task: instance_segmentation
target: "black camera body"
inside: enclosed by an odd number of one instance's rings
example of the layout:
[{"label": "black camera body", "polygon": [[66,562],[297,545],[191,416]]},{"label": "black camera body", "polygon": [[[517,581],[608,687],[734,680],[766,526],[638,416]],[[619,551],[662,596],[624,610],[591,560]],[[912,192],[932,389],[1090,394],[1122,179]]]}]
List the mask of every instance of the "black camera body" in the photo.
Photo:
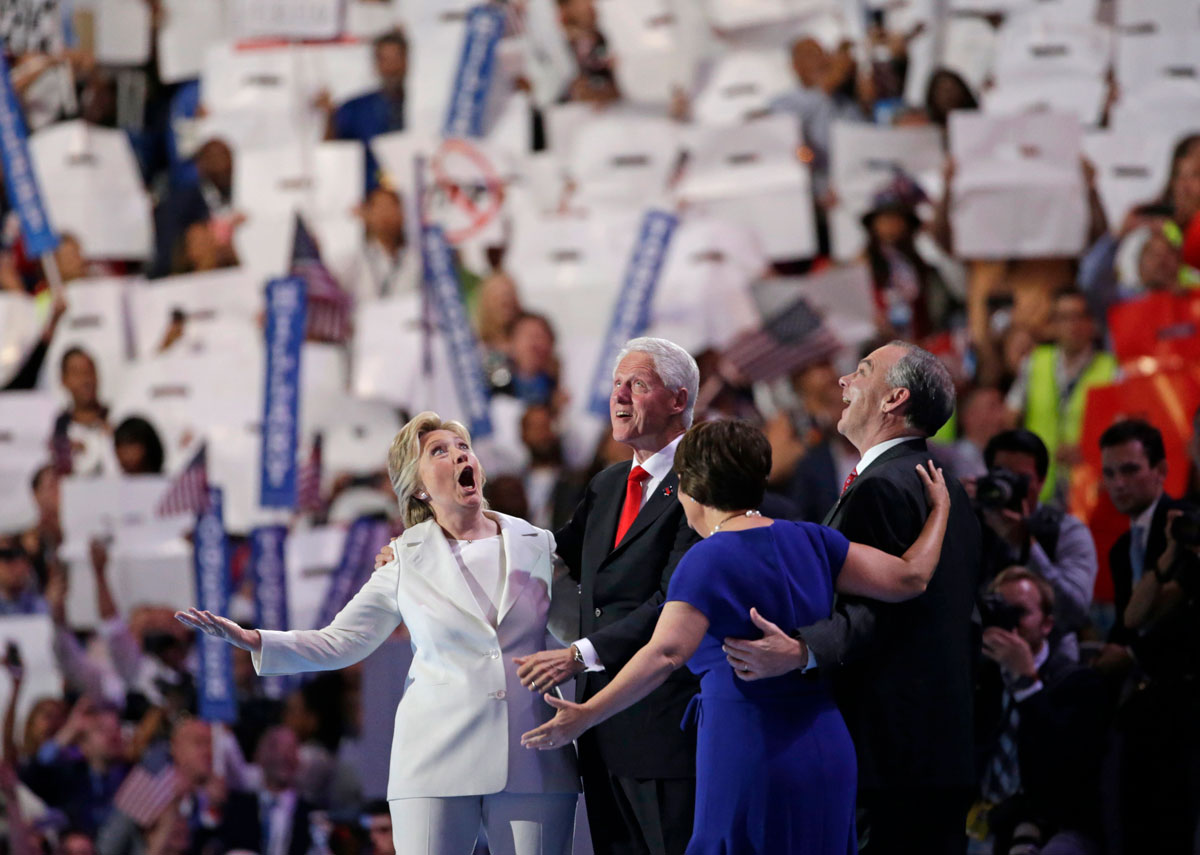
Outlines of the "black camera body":
[{"label": "black camera body", "polygon": [[1021,512],[1030,487],[1030,478],[1026,475],[1018,474],[1002,468],[995,468],[976,480],[975,502],[980,509],[997,511],[1006,509]]},{"label": "black camera body", "polygon": [[1189,505],[1183,509],[1182,513],[1171,522],[1170,534],[1178,546],[1191,549],[1200,547],[1200,508]]},{"label": "black camera body", "polygon": [[1014,631],[1025,614],[1025,610],[1022,606],[1011,604],[997,593],[993,592],[982,595],[979,605],[983,628],[995,627],[1008,631]]}]

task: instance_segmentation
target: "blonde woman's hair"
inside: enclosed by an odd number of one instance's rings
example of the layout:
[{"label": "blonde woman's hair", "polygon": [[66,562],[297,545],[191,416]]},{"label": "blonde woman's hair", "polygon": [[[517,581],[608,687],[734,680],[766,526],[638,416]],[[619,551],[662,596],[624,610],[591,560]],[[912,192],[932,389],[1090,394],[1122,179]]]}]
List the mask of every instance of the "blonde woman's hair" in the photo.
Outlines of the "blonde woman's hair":
[{"label": "blonde woman's hair", "polygon": [[[398,501],[405,527],[409,528],[434,517],[429,501],[418,498],[417,494],[422,490],[418,473],[422,439],[424,435],[437,430],[446,430],[460,437],[470,446],[471,438],[468,429],[460,422],[453,420],[443,420],[436,412],[424,411],[411,419],[395,436],[389,449],[387,462],[389,478]],[[485,483],[486,477],[480,464],[477,481],[480,491]]]}]

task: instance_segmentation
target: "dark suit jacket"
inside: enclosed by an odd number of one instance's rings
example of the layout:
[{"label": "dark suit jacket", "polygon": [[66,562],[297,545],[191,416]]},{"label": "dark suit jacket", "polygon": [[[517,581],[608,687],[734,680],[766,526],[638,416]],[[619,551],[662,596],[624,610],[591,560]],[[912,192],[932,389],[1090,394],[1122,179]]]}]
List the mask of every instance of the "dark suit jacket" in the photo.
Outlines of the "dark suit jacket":
[{"label": "dark suit jacket", "polygon": [[[678,477],[672,470],[659,484],[617,548],[612,548],[631,464],[624,462],[608,467],[593,478],[571,520],[555,534],[557,551],[580,586],[581,617],[580,634],[593,644],[605,671],[582,674],[577,680],[577,699],[581,702],[600,691],[622,667],[651,637],[674,569],[685,551],[699,538],[687,525],[678,497]],[[589,731],[582,739],[592,739],[610,774],[639,778],[678,778],[695,776],[695,730],[681,731],[680,726],[687,705],[698,689],[698,679],[683,667],[646,698]]]},{"label": "dark suit jacket", "polygon": [[[240,849],[263,853],[266,849],[262,836],[262,821],[258,792],[232,790],[223,808],[221,824],[218,836],[226,850]],[[291,834],[288,851],[289,855],[305,855],[311,846],[309,818],[312,806],[297,796],[292,817]]]},{"label": "dark suit jacket", "polygon": [[[799,630],[823,673],[832,673],[837,700],[854,740],[859,762],[860,789],[925,788],[969,788],[974,785],[972,695],[976,632],[972,621],[980,560],[980,527],[969,500],[957,482],[949,482],[952,504],[940,560],[926,592],[910,601],[892,604],[853,597],[840,597],[830,618]],[[929,458],[924,440],[911,440],[887,450],[857,478],[825,520],[855,542],[871,545],[894,555],[902,555],[918,537],[928,515],[928,504],[915,465]]]},{"label": "dark suit jacket", "polygon": [[[1109,691],[1099,673],[1070,660],[1065,654],[1055,648],[1038,672],[1043,688],[1019,703],[1018,754],[1023,797],[1039,821],[1087,833],[1095,833],[1099,828],[1100,793],[1098,788],[1111,707]],[[995,752],[1003,726],[1003,682],[1000,670],[991,660],[981,663],[976,694],[977,769],[982,777]]]},{"label": "dark suit jacket", "polygon": [[[1130,557],[1131,531],[1126,531],[1110,548],[1109,563],[1114,593],[1115,621],[1108,638],[1111,643],[1130,644],[1133,640],[1133,633],[1125,627],[1123,616],[1131,597],[1133,584]],[[1144,572],[1150,572],[1156,565],[1166,547],[1166,524],[1168,511],[1175,508],[1184,507],[1185,503],[1174,499],[1164,493],[1156,508],[1147,534],[1144,564]]]}]

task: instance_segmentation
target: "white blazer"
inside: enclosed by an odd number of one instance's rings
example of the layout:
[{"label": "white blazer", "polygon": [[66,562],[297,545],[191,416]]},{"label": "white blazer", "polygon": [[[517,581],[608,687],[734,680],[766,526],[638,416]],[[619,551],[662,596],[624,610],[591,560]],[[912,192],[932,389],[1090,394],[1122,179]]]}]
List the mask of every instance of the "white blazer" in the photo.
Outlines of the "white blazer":
[{"label": "white blazer", "polygon": [[551,718],[554,711],[541,696],[521,686],[512,659],[544,649],[552,576],[553,535],[518,518],[487,512],[500,526],[507,571],[496,628],[484,617],[440,528],[432,519],[408,529],[391,544],[397,558],[375,571],[363,587],[324,630],[261,631],[262,648],[252,656],[257,673],[264,676],[343,668],[368,656],[404,621],[410,633],[414,656],[396,713],[387,798],[471,796],[501,792],[536,793],[579,792],[573,746],[556,751],[536,751],[520,747],[521,734]]}]

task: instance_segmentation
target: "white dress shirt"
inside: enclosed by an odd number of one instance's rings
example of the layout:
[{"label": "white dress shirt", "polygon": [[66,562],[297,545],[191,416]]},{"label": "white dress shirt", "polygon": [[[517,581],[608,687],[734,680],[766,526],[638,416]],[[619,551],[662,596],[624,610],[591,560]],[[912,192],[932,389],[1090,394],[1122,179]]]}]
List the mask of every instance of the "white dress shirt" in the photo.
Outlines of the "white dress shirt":
[{"label": "white dress shirt", "polygon": [[[650,476],[643,484],[640,508],[644,508],[663,480],[670,472],[673,467],[675,451],[682,438],[682,434],[640,464],[635,460],[630,463],[630,472],[635,464],[640,467]],[[573,643],[582,656],[586,671],[604,671],[604,666],[599,660],[593,644],[587,638],[581,638]]]}]

